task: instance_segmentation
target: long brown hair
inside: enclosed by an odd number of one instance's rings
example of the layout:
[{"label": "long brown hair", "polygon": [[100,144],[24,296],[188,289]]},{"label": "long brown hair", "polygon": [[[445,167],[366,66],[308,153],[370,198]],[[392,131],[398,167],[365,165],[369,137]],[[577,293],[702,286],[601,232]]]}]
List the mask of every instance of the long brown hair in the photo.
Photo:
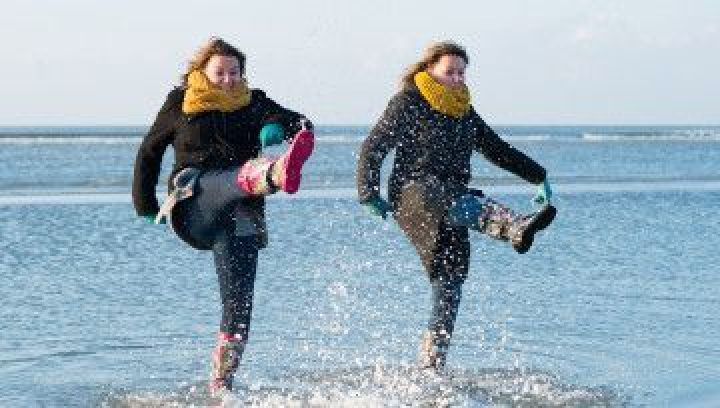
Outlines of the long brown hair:
[{"label": "long brown hair", "polygon": [[467,65],[470,62],[465,48],[455,42],[449,41],[443,41],[430,44],[426,49],[421,60],[415,63],[406,69],[401,81],[401,87],[413,86],[414,82],[414,76],[418,73],[425,70],[430,66],[438,62],[443,56],[448,55],[456,56],[462,58]]},{"label": "long brown hair", "polygon": [[234,57],[238,60],[240,73],[243,77],[245,73],[245,66],[246,56],[240,50],[218,37],[211,37],[202,47],[198,49],[188,64],[187,71],[181,76],[182,85],[187,85],[187,80],[188,76],[192,71],[204,69],[211,57],[217,55],[221,56]]}]

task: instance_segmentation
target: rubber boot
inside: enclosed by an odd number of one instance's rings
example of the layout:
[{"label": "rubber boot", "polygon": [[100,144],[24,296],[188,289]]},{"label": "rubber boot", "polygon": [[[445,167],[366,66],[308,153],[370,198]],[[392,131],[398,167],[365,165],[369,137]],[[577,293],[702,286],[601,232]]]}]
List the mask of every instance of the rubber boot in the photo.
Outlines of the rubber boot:
[{"label": "rubber boot", "polygon": [[547,227],[555,218],[557,211],[554,206],[547,204],[534,213],[527,215],[517,214],[508,207],[488,198],[478,198],[471,195],[465,195],[458,199],[448,213],[449,221],[454,224],[468,227],[500,240],[509,241],[515,250],[522,254],[527,252],[532,245],[535,233]]},{"label": "rubber boot", "polygon": [[263,157],[248,161],[240,168],[236,182],[240,189],[250,195],[268,195],[280,190],[290,194],[296,193],[300,185],[303,166],[312,153],[314,146],[314,134],[309,130],[303,129],[295,135],[287,152],[280,157],[275,159]]},{"label": "rubber boot", "polygon": [[555,218],[557,211],[554,206],[547,204],[536,212],[528,216],[524,216],[513,220],[508,229],[507,235],[514,249],[521,254],[526,253],[530,248],[534,240],[535,233],[546,228]]},{"label": "rubber boot", "polygon": [[419,355],[419,364],[422,369],[428,369],[436,371],[440,371],[444,369],[447,357],[447,345],[438,345],[437,336],[430,331],[426,331],[423,335]]},{"label": "rubber boot", "polygon": [[218,335],[218,342],[212,354],[212,372],[209,386],[211,395],[216,396],[232,390],[233,380],[236,371],[245,346],[245,341],[231,334],[220,332]]}]

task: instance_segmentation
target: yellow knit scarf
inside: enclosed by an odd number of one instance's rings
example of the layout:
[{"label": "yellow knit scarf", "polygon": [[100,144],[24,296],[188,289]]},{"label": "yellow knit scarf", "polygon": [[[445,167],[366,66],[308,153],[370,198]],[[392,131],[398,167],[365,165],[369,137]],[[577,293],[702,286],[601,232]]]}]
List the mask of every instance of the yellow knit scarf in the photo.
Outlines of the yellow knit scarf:
[{"label": "yellow knit scarf", "polygon": [[425,71],[421,71],[414,76],[414,81],[420,92],[433,109],[454,118],[460,118],[467,114],[470,109],[470,95],[466,85],[459,89],[452,89],[438,82],[434,79]]},{"label": "yellow knit scarf", "polygon": [[245,82],[241,82],[233,89],[229,91],[224,91],[217,86],[211,83],[207,77],[202,71],[194,70],[188,75],[187,82],[182,108],[184,113],[191,114],[214,110],[218,110],[224,112],[229,112],[237,110],[249,105],[251,98],[251,94]]}]

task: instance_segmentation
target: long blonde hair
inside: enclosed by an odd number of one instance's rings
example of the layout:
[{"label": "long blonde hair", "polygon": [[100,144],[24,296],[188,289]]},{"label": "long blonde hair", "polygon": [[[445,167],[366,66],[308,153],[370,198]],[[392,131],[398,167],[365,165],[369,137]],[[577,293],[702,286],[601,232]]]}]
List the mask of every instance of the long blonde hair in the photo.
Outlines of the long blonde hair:
[{"label": "long blonde hair", "polygon": [[421,59],[406,69],[401,81],[401,88],[414,85],[414,76],[419,72],[427,70],[428,67],[438,62],[443,56],[448,55],[456,56],[462,58],[467,65],[469,61],[467,53],[464,47],[452,41],[443,41],[430,44],[426,49]]},{"label": "long blonde hair", "polygon": [[199,48],[189,62],[186,72],[182,75],[181,80],[183,86],[187,86],[187,79],[189,74],[195,70],[203,70],[206,66],[211,57],[216,55],[223,56],[234,57],[238,60],[241,77],[245,75],[245,66],[246,56],[240,50],[218,37],[211,37],[203,46]]}]

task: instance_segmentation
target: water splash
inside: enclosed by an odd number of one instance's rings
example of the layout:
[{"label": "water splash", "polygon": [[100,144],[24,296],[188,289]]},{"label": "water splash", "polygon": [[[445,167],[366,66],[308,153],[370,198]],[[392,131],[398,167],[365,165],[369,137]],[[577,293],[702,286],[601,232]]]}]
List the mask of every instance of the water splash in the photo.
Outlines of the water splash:
[{"label": "water splash", "polygon": [[609,388],[603,387],[592,388],[564,384],[551,374],[521,370],[494,369],[474,370],[451,370],[441,375],[414,367],[389,365],[378,363],[371,366],[334,370],[289,373],[281,378],[257,381],[244,386],[222,399],[212,399],[199,384],[165,396],[157,394],[114,396],[109,398],[100,405],[107,408],[175,406],[180,407],[218,406],[231,407],[416,407],[610,407],[625,406],[628,401]]}]

